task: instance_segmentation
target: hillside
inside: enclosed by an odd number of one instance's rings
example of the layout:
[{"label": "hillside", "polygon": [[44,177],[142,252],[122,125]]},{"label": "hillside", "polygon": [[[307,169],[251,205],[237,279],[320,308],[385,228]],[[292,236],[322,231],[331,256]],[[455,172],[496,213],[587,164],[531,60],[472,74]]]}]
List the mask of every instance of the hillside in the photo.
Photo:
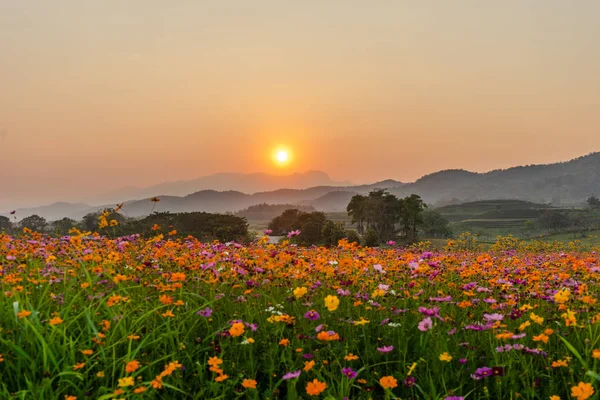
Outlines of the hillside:
[{"label": "hillside", "polygon": [[451,203],[498,199],[519,199],[539,203],[551,203],[555,205],[573,205],[582,204],[588,196],[595,194],[600,194],[600,153],[596,152],[570,161],[544,165],[536,165],[520,166],[502,170],[496,170],[485,173],[477,173],[461,170],[452,170],[442,171],[425,176],[413,183],[406,184],[390,191],[397,195],[404,196],[414,193],[421,195],[427,203],[443,205]]}]

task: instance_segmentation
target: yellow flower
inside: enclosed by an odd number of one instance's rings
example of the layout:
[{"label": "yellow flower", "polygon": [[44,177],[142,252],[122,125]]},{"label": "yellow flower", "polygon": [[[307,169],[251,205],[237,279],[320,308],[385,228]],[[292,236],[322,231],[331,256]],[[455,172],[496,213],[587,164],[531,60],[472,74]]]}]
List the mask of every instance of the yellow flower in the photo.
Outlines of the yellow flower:
[{"label": "yellow flower", "polygon": [[558,292],[554,295],[554,299],[556,303],[561,304],[565,303],[569,300],[570,294],[570,290],[568,289],[563,289]]},{"label": "yellow flower", "polygon": [[536,323],[542,325],[544,321],[544,318],[539,316],[532,312],[530,315],[530,319]]},{"label": "yellow flower", "polygon": [[450,362],[452,359],[453,358],[449,353],[445,352],[439,356],[439,360],[441,361]]},{"label": "yellow flower", "polygon": [[335,311],[339,306],[340,302],[337,296],[334,296],[330,295],[325,298],[325,304],[326,308],[330,311]]},{"label": "yellow flower", "polygon": [[593,386],[589,383],[579,382],[579,384],[578,385],[571,388],[571,396],[577,399],[578,400],[585,400],[589,398],[594,394],[594,390]]},{"label": "yellow flower", "polygon": [[407,371],[407,376],[410,376],[415,369],[417,365],[417,364],[418,363],[414,362],[409,369],[408,373]]},{"label": "yellow flower", "polygon": [[525,330],[529,325],[530,327],[531,323],[528,321],[523,322],[525,323],[520,324],[519,329],[521,331]]},{"label": "yellow flower", "polygon": [[133,377],[126,377],[118,380],[118,386],[120,387],[124,387],[133,386],[135,383]]},{"label": "yellow flower", "polygon": [[309,290],[305,287],[298,287],[293,290],[293,294],[294,294],[296,298],[300,298],[304,296],[308,291]]}]

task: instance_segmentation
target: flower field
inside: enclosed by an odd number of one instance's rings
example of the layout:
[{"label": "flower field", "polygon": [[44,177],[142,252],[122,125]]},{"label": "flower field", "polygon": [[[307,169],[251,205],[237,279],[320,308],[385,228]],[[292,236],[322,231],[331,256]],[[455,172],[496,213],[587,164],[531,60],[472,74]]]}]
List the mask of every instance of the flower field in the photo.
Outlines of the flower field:
[{"label": "flower field", "polygon": [[600,309],[598,305],[600,256],[591,250],[463,250],[427,251],[423,249],[361,248],[342,242],[335,248],[301,248],[289,244],[271,245],[263,238],[250,245],[197,242],[193,239],[143,238],[137,235],[113,239],[80,234],[55,239],[30,232],[19,237],[0,235],[0,274],[2,285],[0,300],[0,398],[47,399],[309,399],[388,399],[582,399],[597,398],[600,361]]}]

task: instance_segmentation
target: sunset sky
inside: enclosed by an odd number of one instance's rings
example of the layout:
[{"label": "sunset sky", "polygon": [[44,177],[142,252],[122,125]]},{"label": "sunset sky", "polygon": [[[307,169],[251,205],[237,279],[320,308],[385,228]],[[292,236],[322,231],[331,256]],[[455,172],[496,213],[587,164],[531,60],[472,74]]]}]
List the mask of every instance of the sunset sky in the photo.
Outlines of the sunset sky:
[{"label": "sunset sky", "polygon": [[[419,1],[283,0],[198,1],[120,0],[85,1],[77,0],[37,1],[0,0],[0,209],[16,202],[31,204],[60,199],[73,199],[127,185],[148,185],[168,180],[188,179],[217,172],[267,172],[277,174],[315,170],[325,171],[334,179],[359,183],[391,178],[409,182],[429,172],[451,168],[485,171],[522,164],[545,163],[568,159],[600,150],[600,0]],[[291,149],[291,161],[284,167],[273,162],[273,150],[281,146]]]}]

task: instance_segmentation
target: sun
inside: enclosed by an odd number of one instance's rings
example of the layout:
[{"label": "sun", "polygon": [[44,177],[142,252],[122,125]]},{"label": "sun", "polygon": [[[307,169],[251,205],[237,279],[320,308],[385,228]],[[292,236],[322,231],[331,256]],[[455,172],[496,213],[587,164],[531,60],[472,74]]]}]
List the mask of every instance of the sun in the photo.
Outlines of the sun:
[{"label": "sun", "polygon": [[284,148],[279,148],[274,150],[273,155],[273,159],[276,164],[280,166],[285,166],[289,164],[291,160],[291,154],[289,150]]},{"label": "sun", "polygon": [[278,162],[282,163],[286,163],[289,159],[289,154],[288,152],[284,150],[281,150],[276,153],[276,158]]}]

